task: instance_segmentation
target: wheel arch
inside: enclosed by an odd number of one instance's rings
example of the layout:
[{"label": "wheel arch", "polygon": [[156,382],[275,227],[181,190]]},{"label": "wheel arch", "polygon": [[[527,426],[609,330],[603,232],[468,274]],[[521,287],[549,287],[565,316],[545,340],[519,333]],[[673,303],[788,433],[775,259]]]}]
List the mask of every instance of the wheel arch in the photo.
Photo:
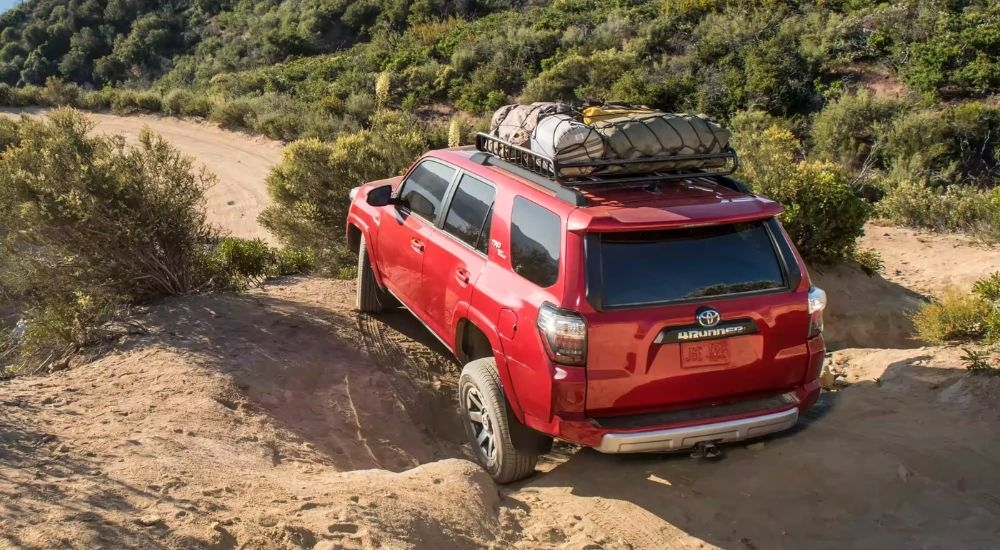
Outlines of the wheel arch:
[{"label": "wheel arch", "polygon": [[456,325],[456,329],[454,353],[462,364],[466,364],[474,360],[485,357],[493,357],[504,394],[507,400],[508,408],[519,424],[523,424],[524,420],[523,411],[518,400],[516,391],[509,373],[507,362],[499,337],[494,325],[488,322],[486,318],[480,313],[470,309],[465,317],[460,318]]}]

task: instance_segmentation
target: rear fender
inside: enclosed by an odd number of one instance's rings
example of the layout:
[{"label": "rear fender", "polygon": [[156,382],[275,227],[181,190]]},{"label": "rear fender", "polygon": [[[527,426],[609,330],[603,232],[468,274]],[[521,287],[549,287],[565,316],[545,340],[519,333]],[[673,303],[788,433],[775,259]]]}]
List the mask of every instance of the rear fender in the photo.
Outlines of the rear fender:
[{"label": "rear fender", "polygon": [[[524,414],[517,397],[514,385],[511,378],[505,354],[500,341],[495,323],[481,312],[470,307],[467,313],[465,321],[475,326],[485,335],[491,346],[497,369],[510,411],[519,423],[524,424]],[[461,332],[464,328],[464,323],[459,323],[459,332],[456,336],[456,343],[455,350],[457,356],[461,350]]]}]

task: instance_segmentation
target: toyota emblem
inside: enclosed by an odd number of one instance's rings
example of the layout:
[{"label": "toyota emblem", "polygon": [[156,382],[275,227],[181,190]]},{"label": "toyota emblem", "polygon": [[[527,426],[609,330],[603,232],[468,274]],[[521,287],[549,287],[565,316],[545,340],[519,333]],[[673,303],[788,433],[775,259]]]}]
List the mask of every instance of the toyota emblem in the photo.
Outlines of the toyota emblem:
[{"label": "toyota emblem", "polygon": [[696,319],[699,325],[707,328],[716,326],[720,321],[721,317],[718,311],[709,307],[702,307],[696,314]]}]

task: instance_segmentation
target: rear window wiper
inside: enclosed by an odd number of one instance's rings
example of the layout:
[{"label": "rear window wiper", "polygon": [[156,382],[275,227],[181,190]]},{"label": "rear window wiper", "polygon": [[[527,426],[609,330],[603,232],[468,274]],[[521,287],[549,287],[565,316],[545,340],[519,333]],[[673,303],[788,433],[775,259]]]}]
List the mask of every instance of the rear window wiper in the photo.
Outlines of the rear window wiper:
[{"label": "rear window wiper", "polygon": [[688,293],[684,298],[693,298],[755,291],[782,287],[781,281],[767,280],[754,281],[726,284],[728,283],[720,283],[700,288]]}]

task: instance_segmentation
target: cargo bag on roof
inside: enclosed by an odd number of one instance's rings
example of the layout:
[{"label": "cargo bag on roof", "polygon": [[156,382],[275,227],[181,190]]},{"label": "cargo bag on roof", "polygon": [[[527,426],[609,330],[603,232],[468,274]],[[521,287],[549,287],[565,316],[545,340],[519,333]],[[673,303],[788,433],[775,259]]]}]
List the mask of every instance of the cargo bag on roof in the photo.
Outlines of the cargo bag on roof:
[{"label": "cargo bag on roof", "polygon": [[[604,153],[604,140],[593,127],[577,121],[574,117],[564,114],[556,114],[541,119],[532,133],[530,146],[531,150],[552,159],[560,164],[578,163],[602,160]],[[587,175],[594,171],[593,167],[560,168],[558,177],[575,177]],[[552,167],[538,167],[544,169]]]},{"label": "cargo bag on roof", "polygon": [[538,102],[528,105],[513,104],[502,107],[494,113],[491,123],[490,134],[516,146],[528,148],[532,135],[540,120],[547,116],[571,112],[571,108],[567,105],[561,103],[547,102]]},{"label": "cargo bag on roof", "polygon": [[[701,116],[684,114],[669,114],[652,112],[635,114],[593,121],[593,127],[604,137],[605,159],[628,160],[650,157],[681,157],[694,155],[723,153],[729,149],[730,132]],[[717,168],[726,165],[726,158],[704,159],[692,159],[678,158],[669,160],[607,167],[607,172],[642,172]]]}]

